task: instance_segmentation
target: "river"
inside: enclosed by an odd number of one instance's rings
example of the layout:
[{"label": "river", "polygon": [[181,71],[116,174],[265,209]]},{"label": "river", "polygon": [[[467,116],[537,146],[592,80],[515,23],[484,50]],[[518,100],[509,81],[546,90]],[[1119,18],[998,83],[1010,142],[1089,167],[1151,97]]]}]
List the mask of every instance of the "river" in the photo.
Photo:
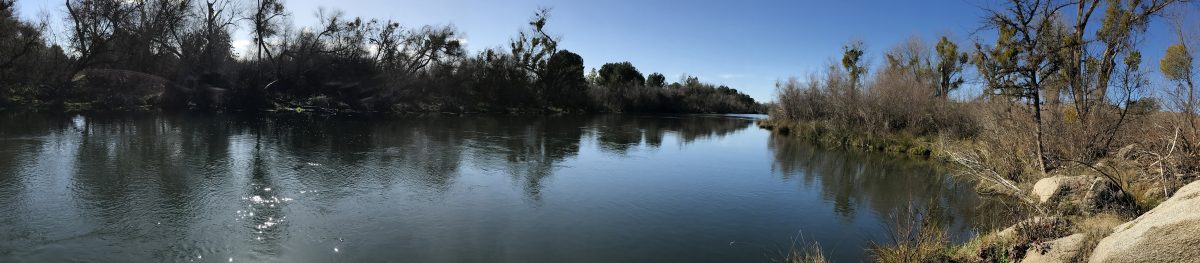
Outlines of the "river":
[{"label": "river", "polygon": [[955,241],[971,237],[989,220],[977,213],[982,202],[969,184],[930,162],[821,148],[755,128],[752,115],[406,116],[402,117],[308,116],[237,117],[224,115],[139,113],[110,116],[3,115],[0,124],[0,262],[616,262],[772,262],[794,244],[819,242],[829,257],[838,262],[857,262],[867,257],[864,249],[874,242],[888,243],[897,216],[903,219],[918,209],[938,218]]}]

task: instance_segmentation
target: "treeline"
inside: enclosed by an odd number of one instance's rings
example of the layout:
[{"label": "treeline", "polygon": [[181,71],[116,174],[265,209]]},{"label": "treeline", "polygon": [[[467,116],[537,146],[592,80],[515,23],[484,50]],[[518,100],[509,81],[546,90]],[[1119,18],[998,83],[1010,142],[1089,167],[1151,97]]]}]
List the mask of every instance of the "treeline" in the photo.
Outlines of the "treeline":
[{"label": "treeline", "polygon": [[[20,19],[14,13],[14,0],[0,0],[0,110],[123,110],[155,107],[209,111],[302,110],[374,112],[637,112],[742,113],[761,112],[765,109],[750,97],[732,88],[705,83],[689,76],[669,85],[661,74],[644,75],[628,62],[605,64],[599,71],[585,72],[582,56],[560,48],[558,39],[545,31],[550,11],[538,10],[529,22],[529,27],[517,33],[506,48],[489,48],[475,54],[468,54],[459,33],[453,26],[406,27],[394,21],[348,17],[339,11],[318,11],[319,24],[298,28],[284,24],[290,13],[281,0],[157,0],[135,1],[103,0],[66,0],[67,22],[63,42],[48,42],[46,22],[36,23]],[[252,39],[246,54],[233,54],[234,29],[248,30]]]},{"label": "treeline", "polygon": [[[1087,174],[1107,179],[1129,193],[1142,210],[1171,195],[1178,187],[1200,176],[1200,134],[1194,76],[1196,66],[1185,30],[1179,29],[1178,42],[1166,50],[1162,59],[1153,64],[1143,61],[1139,44],[1150,21],[1181,1],[1160,0],[1152,1],[1010,1],[1000,9],[987,10],[987,30],[996,34],[993,42],[975,41],[965,48],[943,36],[934,43],[915,37],[882,53],[883,65],[871,67],[861,41],[845,45],[840,60],[832,63],[822,72],[801,80],[793,78],[777,85],[778,101],[771,111],[771,126],[785,127],[792,132],[854,134],[838,138],[840,144],[855,144],[855,138],[867,137],[866,144],[900,140],[868,140],[881,137],[902,138],[927,144],[940,156],[955,162],[997,188],[989,190],[1024,198],[1032,183],[1047,176]],[[1149,68],[1156,65],[1168,83],[1152,83]],[[983,88],[979,96],[967,96],[958,91],[968,84]],[[1082,10],[1079,17],[1064,12]],[[864,147],[888,147],[881,145],[860,145]]]}]

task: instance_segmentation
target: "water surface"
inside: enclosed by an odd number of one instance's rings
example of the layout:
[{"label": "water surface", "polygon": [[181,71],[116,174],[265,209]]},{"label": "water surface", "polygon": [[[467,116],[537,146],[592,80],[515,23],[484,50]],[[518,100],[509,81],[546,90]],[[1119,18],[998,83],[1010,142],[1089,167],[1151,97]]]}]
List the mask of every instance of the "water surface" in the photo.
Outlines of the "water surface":
[{"label": "water surface", "polygon": [[970,184],[958,181],[932,164],[890,157],[822,149],[752,127],[752,116],[655,116],[603,115],[530,117],[500,116],[339,117],[285,116],[250,118],[203,115],[135,114],[116,117],[15,115],[0,118],[0,262],[60,262],[64,261],[287,262],[771,262],[796,240],[820,242],[829,256],[840,262],[860,261],[868,243],[889,241],[889,226],[909,209],[936,204],[936,215],[957,240],[967,237],[984,221],[973,212],[979,204]]}]

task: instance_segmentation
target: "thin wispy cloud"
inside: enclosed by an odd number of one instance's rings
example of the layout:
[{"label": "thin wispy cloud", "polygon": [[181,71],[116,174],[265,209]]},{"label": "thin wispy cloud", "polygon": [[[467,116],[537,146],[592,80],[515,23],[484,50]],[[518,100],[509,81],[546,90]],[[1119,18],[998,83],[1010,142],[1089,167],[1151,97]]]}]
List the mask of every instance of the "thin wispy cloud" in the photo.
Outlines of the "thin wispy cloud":
[{"label": "thin wispy cloud", "polygon": [[745,78],[752,77],[752,75],[746,74],[721,74],[717,76],[718,78],[728,80]]}]

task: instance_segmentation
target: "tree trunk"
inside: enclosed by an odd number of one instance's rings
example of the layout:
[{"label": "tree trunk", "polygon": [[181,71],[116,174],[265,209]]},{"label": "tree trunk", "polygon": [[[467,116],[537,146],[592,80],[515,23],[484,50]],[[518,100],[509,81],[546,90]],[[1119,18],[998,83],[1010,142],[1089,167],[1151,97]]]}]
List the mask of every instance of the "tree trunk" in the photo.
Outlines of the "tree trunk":
[{"label": "tree trunk", "polygon": [[1192,130],[1192,134],[1195,135],[1200,134],[1200,130],[1197,128],[1195,119],[1196,117],[1196,101],[1195,96],[1194,83],[1191,76],[1187,76],[1187,85],[1188,87],[1187,92],[1188,92],[1185,111],[1186,120],[1188,124]]},{"label": "tree trunk", "polygon": [[1044,153],[1045,149],[1043,135],[1041,105],[1040,91],[1039,92],[1037,89],[1033,90],[1032,102],[1033,113],[1035,124],[1034,130],[1035,128],[1036,149],[1037,147],[1036,156],[1037,160],[1036,167],[1041,177],[1045,177],[1047,171],[1046,167],[1047,159]]}]

